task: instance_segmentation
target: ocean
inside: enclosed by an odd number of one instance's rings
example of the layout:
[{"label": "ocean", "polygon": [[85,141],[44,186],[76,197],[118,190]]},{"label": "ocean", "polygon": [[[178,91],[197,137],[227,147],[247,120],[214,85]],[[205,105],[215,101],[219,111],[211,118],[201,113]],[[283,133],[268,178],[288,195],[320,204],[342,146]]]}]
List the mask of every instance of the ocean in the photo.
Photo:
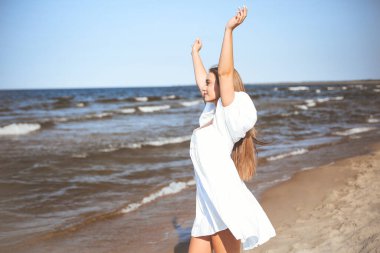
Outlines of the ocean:
[{"label": "ocean", "polygon": [[[117,252],[122,249],[133,253],[144,244],[158,245],[175,236],[180,242],[188,238],[195,212],[195,185],[192,165],[189,154],[189,143],[193,129],[199,127],[198,119],[205,105],[196,85],[163,87],[30,90],[0,90],[0,196],[0,251],[15,249],[19,252],[67,252],[69,246],[86,249],[90,252]],[[271,144],[258,147],[259,163],[256,176],[247,185],[257,199],[265,189],[290,178],[297,171],[312,168],[349,154],[344,152],[333,154],[326,152],[318,157],[310,156],[311,152],[321,152],[329,147],[364,137],[380,136],[380,81],[352,81],[346,82],[256,85],[246,85],[246,91],[251,97],[258,111],[258,120],[256,124],[259,139]]]}]

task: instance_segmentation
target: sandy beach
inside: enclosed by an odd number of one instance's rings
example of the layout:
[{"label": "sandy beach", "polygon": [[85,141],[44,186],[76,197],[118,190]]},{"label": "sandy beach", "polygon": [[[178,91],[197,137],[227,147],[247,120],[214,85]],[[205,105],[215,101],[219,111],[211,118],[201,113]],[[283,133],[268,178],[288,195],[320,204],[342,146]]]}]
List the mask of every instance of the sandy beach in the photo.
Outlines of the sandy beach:
[{"label": "sandy beach", "polygon": [[267,213],[276,229],[277,236],[259,247],[248,252],[380,252],[380,142],[370,146],[371,150],[369,154],[343,159],[318,168],[298,172],[290,179],[270,189],[264,193],[260,202]]}]

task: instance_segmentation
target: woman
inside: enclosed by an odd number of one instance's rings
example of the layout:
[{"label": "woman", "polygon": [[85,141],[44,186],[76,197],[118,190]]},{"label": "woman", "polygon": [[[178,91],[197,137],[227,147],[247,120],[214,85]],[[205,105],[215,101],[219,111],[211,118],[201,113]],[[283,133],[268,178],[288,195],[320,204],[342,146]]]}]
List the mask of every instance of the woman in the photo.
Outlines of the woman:
[{"label": "woman", "polygon": [[190,144],[190,154],[194,167],[194,176],[196,183],[196,215],[191,233],[191,239],[189,249],[189,253],[218,252],[240,252],[241,242],[244,250],[251,249],[265,242],[275,235],[275,231],[264,211],[243,181],[249,179],[254,175],[256,166],[255,131],[254,126],[257,119],[256,109],[249,95],[246,93],[238,72],[234,68],[233,59],[232,36],[233,30],[244,21],[248,9],[244,6],[234,17],[229,20],[226,26],[218,67],[211,68],[207,74],[200,57],[199,52],[202,46],[201,41],[197,38],[192,49],[192,55],[196,80],[198,86],[206,103],[205,107],[199,119],[200,127],[193,131]]}]

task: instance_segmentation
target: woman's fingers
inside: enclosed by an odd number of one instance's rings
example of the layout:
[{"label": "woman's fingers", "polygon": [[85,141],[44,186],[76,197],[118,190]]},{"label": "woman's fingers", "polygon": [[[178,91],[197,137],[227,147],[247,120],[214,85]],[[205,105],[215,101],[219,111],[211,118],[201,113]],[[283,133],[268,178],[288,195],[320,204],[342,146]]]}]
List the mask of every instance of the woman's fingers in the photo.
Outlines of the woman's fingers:
[{"label": "woman's fingers", "polygon": [[247,8],[248,7],[244,6],[240,9],[239,7],[238,20],[238,22],[239,24],[243,22],[247,15]]}]

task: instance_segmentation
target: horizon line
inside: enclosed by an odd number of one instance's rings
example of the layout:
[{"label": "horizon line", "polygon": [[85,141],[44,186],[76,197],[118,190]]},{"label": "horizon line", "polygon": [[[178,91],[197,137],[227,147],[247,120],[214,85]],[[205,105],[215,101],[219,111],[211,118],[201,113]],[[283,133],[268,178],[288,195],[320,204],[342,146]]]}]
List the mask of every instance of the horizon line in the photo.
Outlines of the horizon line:
[{"label": "horizon line", "polygon": [[[50,90],[79,89],[101,89],[124,88],[156,88],[167,87],[190,86],[197,86],[195,85],[197,84],[194,83],[190,84],[180,84],[172,85],[174,84],[165,85],[161,85],[151,86],[147,85],[135,86],[103,86],[81,87],[54,87],[38,88],[34,87],[30,88],[20,88],[4,89],[0,87],[0,91],[23,90]],[[295,84],[300,84],[327,83],[331,83],[342,82],[347,83],[347,82],[370,81],[380,81],[380,79],[374,79],[368,78],[370,79],[361,79],[339,80],[331,80],[309,81],[291,81],[269,82],[262,82],[252,83],[248,82],[243,85],[274,85]]]}]

